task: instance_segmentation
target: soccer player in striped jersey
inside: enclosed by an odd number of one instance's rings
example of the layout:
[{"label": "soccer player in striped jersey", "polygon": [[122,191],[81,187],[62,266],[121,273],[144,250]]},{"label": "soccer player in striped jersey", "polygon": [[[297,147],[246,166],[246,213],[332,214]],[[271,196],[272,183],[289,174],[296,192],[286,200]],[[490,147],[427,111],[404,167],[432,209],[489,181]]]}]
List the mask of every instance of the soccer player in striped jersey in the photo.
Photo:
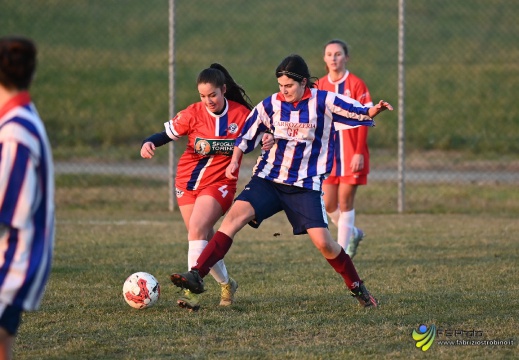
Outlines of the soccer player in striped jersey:
[{"label": "soccer player in striped jersey", "polygon": [[0,37],[0,358],[9,360],[12,356],[12,350],[23,311],[32,311],[39,308],[50,271],[54,244],[54,173],[52,155],[45,128],[32,102],[28,90],[31,84],[37,61],[37,50],[35,44],[28,38],[17,36]]},{"label": "soccer player in striped jersey", "polygon": [[327,217],[322,196],[322,181],[330,173],[333,163],[333,140],[336,129],[360,126],[373,126],[373,117],[387,109],[392,110],[391,104],[381,100],[374,107],[364,107],[353,99],[336,93],[315,89],[306,63],[299,55],[290,55],[282,61],[275,71],[280,91],[266,98],[251,111],[240,136],[236,140],[232,159],[226,170],[227,177],[234,179],[243,154],[252,151],[257,145],[259,137],[266,132],[272,132],[276,143],[258,158],[250,181],[236,199],[219,228],[190,271],[183,273],[172,273],[171,280],[177,286],[199,294],[205,291],[203,279],[213,264],[223,259],[232,244],[234,236],[248,223],[253,227],[258,227],[262,221],[281,211],[285,212],[295,235],[308,233],[313,243],[330,264],[343,278],[346,285],[362,306],[378,306],[377,301],[367,290],[357,272],[351,259],[337,242],[333,240],[328,229]]},{"label": "soccer player in striped jersey", "polygon": [[[142,142],[141,153],[142,158],[152,158],[157,147],[187,135],[187,147],[178,162],[175,183],[177,202],[187,230],[189,243],[188,254],[188,269],[194,266],[198,257],[214,234],[214,225],[232,204],[236,190],[237,180],[226,178],[225,171],[231,160],[235,140],[239,134],[252,107],[244,89],[236,83],[225,68],[219,64],[214,64],[200,73],[197,80],[197,86],[201,101],[196,103],[177,113],[175,117],[164,124],[165,130],[149,137]],[[222,259],[212,267],[211,274],[221,286],[221,298],[220,305],[225,306],[232,305],[238,284],[229,274]],[[177,302],[180,307],[195,311],[199,309],[199,297],[186,289]],[[265,146],[273,144],[273,138],[265,137]]]},{"label": "soccer player in striped jersey", "polygon": [[[367,141],[368,127],[361,126],[355,128],[338,131],[334,137],[335,146],[334,163],[330,176],[323,183],[324,202],[326,210],[332,221],[338,228],[337,240],[351,258],[355,256],[359,242],[364,238],[364,232],[354,226],[355,218],[354,200],[359,185],[366,185],[369,172],[369,153]],[[318,80],[317,87],[322,90],[332,91],[352,98],[358,101],[363,105],[369,107],[373,106],[371,96],[367,87],[363,80],[346,70],[346,64],[349,59],[348,45],[344,42],[336,39],[328,42],[324,48],[324,61],[326,65],[327,74]]]}]

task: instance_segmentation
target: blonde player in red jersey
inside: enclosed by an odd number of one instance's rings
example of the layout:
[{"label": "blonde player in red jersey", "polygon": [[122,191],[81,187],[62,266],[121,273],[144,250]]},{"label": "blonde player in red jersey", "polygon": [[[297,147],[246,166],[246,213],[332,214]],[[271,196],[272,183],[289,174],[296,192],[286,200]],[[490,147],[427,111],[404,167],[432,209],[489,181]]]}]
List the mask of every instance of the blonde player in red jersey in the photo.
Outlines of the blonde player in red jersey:
[{"label": "blonde player in red jersey", "polygon": [[[188,232],[189,247],[188,252],[188,269],[196,265],[196,260],[214,234],[214,225],[232,204],[236,192],[237,180],[228,179],[224,173],[230,162],[234,147],[234,141],[239,134],[252,107],[250,101],[242,87],[235,82],[225,68],[219,64],[213,64],[198,75],[197,86],[201,101],[191,105],[178,113],[175,117],[164,124],[165,131],[153,135],[144,140],[141,149],[141,157],[148,159],[153,157],[157,147],[178,139],[183,136],[187,136],[187,147],[178,162],[175,184],[178,205]],[[223,260],[213,266],[210,273],[221,286],[221,306],[231,305],[238,286],[237,282],[229,276]],[[199,309],[199,296],[185,289],[177,302],[180,307],[195,311]],[[274,138],[265,136],[264,142],[265,146],[272,146]]]},{"label": "blonde player in red jersey", "polygon": [[[337,240],[351,258],[355,256],[359,243],[364,236],[364,232],[354,226],[355,216],[354,202],[358,185],[367,185],[367,178],[369,171],[369,152],[367,143],[368,127],[362,126],[356,128],[339,131],[335,138],[335,145],[334,164],[331,174],[323,183],[324,200],[326,210],[333,223],[337,226],[338,230]],[[365,106],[372,107],[373,103],[368,89],[363,80],[346,70],[346,64],[349,59],[348,48],[345,42],[336,39],[328,42],[324,48],[324,60],[328,74],[319,79],[317,88],[343,94],[356,100]]]}]

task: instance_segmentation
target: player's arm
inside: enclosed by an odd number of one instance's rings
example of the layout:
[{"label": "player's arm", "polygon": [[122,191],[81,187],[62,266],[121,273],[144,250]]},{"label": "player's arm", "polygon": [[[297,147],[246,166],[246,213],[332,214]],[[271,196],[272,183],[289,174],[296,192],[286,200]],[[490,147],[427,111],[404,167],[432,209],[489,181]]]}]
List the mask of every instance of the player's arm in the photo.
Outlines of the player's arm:
[{"label": "player's arm", "polygon": [[393,107],[387,102],[383,100],[380,100],[379,102],[369,109],[368,113],[371,118],[373,118],[380,113],[386,110],[388,110],[392,111],[393,109]]},{"label": "player's arm", "polygon": [[260,103],[251,111],[245,122],[245,124],[235,142],[235,146],[239,146],[243,153],[248,153],[255,149],[262,141],[267,142],[266,149],[262,143],[262,150],[268,150],[274,143],[274,136],[269,134],[273,134],[273,130],[270,125],[270,119],[264,110],[262,103]]},{"label": "player's arm", "polygon": [[[0,225],[10,228],[24,229],[29,223],[33,212],[32,208],[33,204],[38,198],[38,191],[41,191],[38,184],[36,165],[38,155],[31,152],[30,148],[19,142],[9,140],[1,142],[2,154],[0,161],[2,165],[2,170],[0,173]],[[5,133],[9,133],[8,129]]]},{"label": "player's arm", "polygon": [[232,157],[230,162],[226,169],[226,177],[230,179],[237,179],[237,172],[240,166],[241,159],[243,155],[243,152],[239,147],[235,146],[234,148]]},{"label": "player's arm", "polygon": [[269,130],[263,134],[261,142],[261,150],[266,151],[270,150],[273,146],[275,142],[274,136],[272,132]]},{"label": "player's arm", "polygon": [[141,157],[146,158],[151,158],[154,156],[154,152],[156,148],[174,140],[167,135],[166,131],[162,131],[162,132],[154,134],[143,140],[141,147]]}]

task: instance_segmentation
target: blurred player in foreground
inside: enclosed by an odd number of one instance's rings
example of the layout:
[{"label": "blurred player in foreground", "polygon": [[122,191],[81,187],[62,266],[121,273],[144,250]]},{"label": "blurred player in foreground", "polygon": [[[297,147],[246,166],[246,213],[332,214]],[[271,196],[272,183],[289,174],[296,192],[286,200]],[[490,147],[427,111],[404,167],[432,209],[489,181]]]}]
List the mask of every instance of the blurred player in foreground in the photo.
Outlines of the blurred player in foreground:
[{"label": "blurred player in foreground", "polygon": [[20,324],[22,312],[35,310],[39,307],[50,272],[54,243],[54,172],[51,150],[44,126],[32,102],[28,91],[35,71],[37,51],[33,42],[29,39],[17,36],[0,37],[0,359],[10,359],[18,328]]},{"label": "blurred player in foreground", "polygon": [[[151,136],[144,140],[141,149],[141,157],[148,159],[153,157],[156,148],[171,141],[175,141],[184,136],[188,136],[186,148],[178,163],[175,187],[178,205],[188,232],[189,247],[188,252],[188,269],[194,266],[198,257],[214,234],[214,225],[232,204],[236,190],[237,178],[226,178],[225,171],[231,160],[235,139],[239,134],[252,107],[244,89],[236,83],[225,68],[219,64],[213,64],[198,75],[197,86],[201,101],[191,105],[178,113],[174,118],[164,124],[166,130]],[[223,260],[213,264],[210,273],[221,286],[221,306],[232,305],[238,285],[229,275]],[[180,307],[195,311],[199,309],[199,296],[187,289],[177,302]],[[268,145],[272,146],[273,138],[264,138]]]},{"label": "blurred player in foreground", "polygon": [[[171,275],[172,282],[177,286],[199,294],[205,291],[203,279],[214,264],[223,259],[233,243],[233,238],[247,223],[256,228],[266,219],[281,211],[285,212],[295,235],[308,234],[313,243],[330,264],[342,277],[347,287],[363,307],[378,306],[377,301],[368,291],[357,273],[353,263],[344,250],[330,235],[322,195],[322,181],[331,170],[333,162],[333,137],[335,133],[334,123],[340,124],[345,128],[356,126],[374,126],[373,117],[387,109],[392,110],[391,105],[381,100],[375,106],[368,108],[348,97],[314,88],[306,62],[299,55],[290,55],[281,62],[275,72],[280,91],[266,98],[252,110],[236,143],[231,161],[226,170],[227,178],[234,179],[243,154],[251,151],[257,146],[259,137],[270,130],[274,135],[275,145],[260,156],[253,170],[253,176],[243,191],[239,194],[219,228],[190,271]],[[286,261],[290,263],[290,253]]]}]

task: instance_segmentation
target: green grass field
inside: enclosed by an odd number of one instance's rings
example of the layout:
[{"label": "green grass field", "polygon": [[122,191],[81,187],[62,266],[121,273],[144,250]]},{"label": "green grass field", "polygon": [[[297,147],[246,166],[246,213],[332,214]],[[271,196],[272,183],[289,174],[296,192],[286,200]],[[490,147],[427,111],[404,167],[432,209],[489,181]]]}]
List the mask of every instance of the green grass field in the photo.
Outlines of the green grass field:
[{"label": "green grass field", "polygon": [[[415,359],[431,358],[450,359],[511,359],[517,354],[518,294],[519,226],[515,218],[496,215],[360,215],[356,222],[367,234],[354,261],[362,278],[382,303],[379,309],[364,310],[347,293],[340,278],[320,255],[306,236],[294,236],[283,214],[266,221],[258,231],[246,227],[237,236],[226,261],[230,272],[240,283],[236,304],[229,308],[218,308],[219,290],[213,278],[207,277],[208,292],[203,295],[202,309],[195,314],[176,307],[177,289],[169,283],[169,273],[185,270],[187,246],[185,230],[179,215],[156,211],[97,213],[63,209],[58,213],[57,240],[53,270],[41,310],[25,314],[15,349],[15,359],[309,359],[376,358]],[[514,340],[514,346],[441,346],[438,341],[450,339],[439,335],[426,354],[417,348],[410,334],[422,324],[450,330],[481,331],[480,340]],[[122,285],[127,275],[137,271],[146,271],[155,275],[161,284],[161,298],[155,307],[136,311],[125,303],[122,296]]]}]

